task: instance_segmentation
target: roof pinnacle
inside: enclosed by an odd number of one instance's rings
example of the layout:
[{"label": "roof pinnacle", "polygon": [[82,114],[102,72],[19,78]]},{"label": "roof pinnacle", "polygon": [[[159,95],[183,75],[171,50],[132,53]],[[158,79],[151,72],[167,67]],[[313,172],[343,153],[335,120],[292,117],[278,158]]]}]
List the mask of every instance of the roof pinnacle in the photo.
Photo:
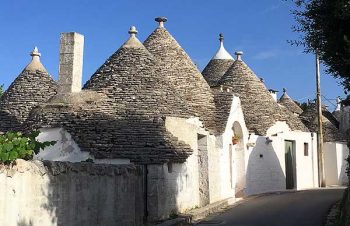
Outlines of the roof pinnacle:
[{"label": "roof pinnacle", "polygon": [[34,57],[38,57],[42,56],[41,55],[41,53],[39,53],[38,49],[35,45],[35,47],[31,53],[30,51],[30,56],[32,56],[34,60]]},{"label": "roof pinnacle", "polygon": [[242,57],[241,56],[243,55],[243,51],[237,51],[235,52],[236,58],[236,60],[241,61],[242,61]]},{"label": "roof pinnacle", "polygon": [[158,17],[154,19],[156,20],[155,21],[159,23],[159,27],[161,28],[164,28],[164,23],[167,22],[167,18],[165,17]]},{"label": "roof pinnacle", "polygon": [[286,88],[283,88],[283,93],[286,93],[287,89],[286,91]]},{"label": "roof pinnacle", "polygon": [[224,37],[223,33],[220,33],[219,35],[219,39],[220,43],[223,43]]},{"label": "roof pinnacle", "polygon": [[136,34],[139,32],[137,31],[135,26],[131,26],[128,32],[130,35],[130,37],[136,37]]}]

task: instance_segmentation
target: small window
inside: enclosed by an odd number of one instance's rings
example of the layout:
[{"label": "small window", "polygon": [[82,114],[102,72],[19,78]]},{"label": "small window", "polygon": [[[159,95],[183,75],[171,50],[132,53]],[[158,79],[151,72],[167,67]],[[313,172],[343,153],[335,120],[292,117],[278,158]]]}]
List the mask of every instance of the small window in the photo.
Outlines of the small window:
[{"label": "small window", "polygon": [[172,173],[173,171],[173,166],[171,162],[169,162],[167,163],[168,169],[168,173]]},{"label": "small window", "polygon": [[309,144],[308,143],[304,143],[304,156],[308,156],[309,154]]}]

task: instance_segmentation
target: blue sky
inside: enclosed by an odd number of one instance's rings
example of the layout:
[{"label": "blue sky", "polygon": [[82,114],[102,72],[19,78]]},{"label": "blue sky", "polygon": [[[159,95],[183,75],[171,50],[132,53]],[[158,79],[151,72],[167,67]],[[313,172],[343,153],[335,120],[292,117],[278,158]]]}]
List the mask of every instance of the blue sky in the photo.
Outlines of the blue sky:
[{"label": "blue sky", "polygon": [[[232,54],[239,49],[244,52],[243,59],[255,72],[259,77],[263,77],[268,88],[280,90],[285,86],[290,96],[299,101],[304,101],[315,96],[315,73],[314,56],[303,53],[302,48],[291,47],[286,41],[299,37],[290,30],[294,22],[293,18],[290,14],[292,3],[281,0],[247,0],[243,1],[231,0],[212,1],[208,0],[178,0],[174,1],[138,0],[97,0],[62,0],[58,1],[36,0],[21,0],[11,1],[7,0],[0,3],[0,23],[1,27],[0,44],[0,84],[4,83],[6,87],[13,81],[30,60],[29,52],[37,45],[42,55],[41,60],[52,76],[57,79],[58,72],[59,36],[61,32],[75,31],[84,34],[85,40],[83,78],[85,82],[112,53],[116,51],[128,37],[127,31],[131,25],[135,25],[139,32],[138,37],[142,42],[157,26],[153,19],[157,16],[165,16],[169,19],[165,26],[202,70],[218,48],[218,33],[223,32],[225,36],[225,47]],[[344,96],[342,89],[334,78],[322,72],[322,94],[329,99],[335,99],[337,95]],[[329,103],[325,102],[332,110],[333,106]]]}]

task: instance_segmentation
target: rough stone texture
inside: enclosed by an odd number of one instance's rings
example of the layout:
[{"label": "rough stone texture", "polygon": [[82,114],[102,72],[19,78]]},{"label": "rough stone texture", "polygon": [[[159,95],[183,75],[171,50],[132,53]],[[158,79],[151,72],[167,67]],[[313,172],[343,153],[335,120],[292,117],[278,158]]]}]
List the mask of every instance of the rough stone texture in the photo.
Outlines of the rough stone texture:
[{"label": "rough stone texture", "polygon": [[232,91],[240,97],[244,115],[246,124],[249,130],[254,132],[258,135],[265,135],[267,130],[278,121],[286,121],[289,126],[292,130],[308,131],[304,124],[295,116],[285,108],[280,106],[275,102],[265,86],[248,66],[242,60],[236,60],[221,79],[219,80],[218,85],[223,85],[221,86],[232,88]]},{"label": "rough stone texture", "polygon": [[9,130],[20,130],[21,125],[27,118],[31,110],[35,107],[47,101],[56,94],[57,84],[45,70],[41,70],[43,67],[40,62],[38,63],[41,65],[40,70],[35,70],[35,67],[28,67],[21,72],[21,73],[14,81],[5,92],[2,96],[0,100],[0,131],[5,132]]},{"label": "rough stone texture", "polygon": [[[345,142],[347,139],[332,122],[335,119],[333,115],[323,106],[322,112],[323,118],[322,116],[323,124],[322,126],[323,130],[323,141],[326,142]],[[317,132],[318,130],[317,109],[316,104],[312,103],[305,110],[299,117],[309,129],[312,132]]]},{"label": "rough stone texture", "polygon": [[205,79],[209,85],[210,87],[218,85],[216,84],[230,67],[233,64],[234,60],[228,59],[211,59],[207,66],[206,66],[202,72],[202,74]]},{"label": "rough stone texture", "polygon": [[216,123],[216,129],[219,133],[223,133],[225,131],[230,114],[230,111],[233,98],[233,94],[231,90],[222,90],[219,88],[212,88],[212,91],[214,95],[214,99],[216,108],[216,119],[215,117]]},{"label": "rough stone texture", "polygon": [[281,96],[281,97],[278,102],[280,104],[287,108],[287,109],[293,113],[300,115],[303,111],[294,101],[294,100],[290,98],[286,92]]},{"label": "rough stone texture", "polygon": [[188,104],[192,113],[203,121],[206,128],[211,132],[216,133],[213,120],[215,108],[213,97],[209,86],[190,58],[187,54],[167,30],[163,27],[157,27],[144,42],[145,47],[153,54],[160,64],[159,70],[160,74],[166,78],[168,82],[174,84],[180,97]]},{"label": "rough stone texture", "polygon": [[80,34],[73,32],[68,33],[62,33],[60,39],[60,52],[59,75],[59,93],[73,92],[77,92],[81,91],[82,83],[83,56],[84,40],[84,36]]},{"label": "rough stone texture", "polygon": [[[89,151],[96,159],[113,158],[122,158],[129,159],[133,162],[144,163],[158,163],[171,161],[178,162],[184,162],[193,151],[190,147],[173,136],[165,128],[164,119],[160,117],[148,117],[134,114],[130,111],[123,111],[122,104],[118,111],[112,106],[113,101],[103,94],[92,91],[82,91],[82,92],[69,95],[81,95],[87,92],[93,92],[95,95],[88,94],[87,96],[94,96],[101,95],[97,102],[88,97],[84,104],[66,103],[49,103],[38,108],[34,109],[28,121],[27,129],[31,129],[47,127],[59,128],[63,127],[68,131],[79,146],[82,151]],[[78,98],[62,98],[65,99],[80,99]]]},{"label": "rough stone texture", "polygon": [[88,226],[107,225],[114,225],[133,226],[142,225],[143,216],[144,212],[143,207],[143,183],[142,168],[131,165],[98,165],[90,163],[78,163],[39,161],[28,162],[21,160],[17,160],[15,166],[0,166],[0,192],[7,195],[0,196],[0,225],[13,226],[21,225],[40,226],[69,226],[84,225]]},{"label": "rough stone texture", "polygon": [[207,136],[205,136],[198,134],[198,152],[199,182],[199,206],[202,207],[207,205],[210,203],[209,186],[209,171],[208,166],[209,168],[208,151],[208,143]]}]

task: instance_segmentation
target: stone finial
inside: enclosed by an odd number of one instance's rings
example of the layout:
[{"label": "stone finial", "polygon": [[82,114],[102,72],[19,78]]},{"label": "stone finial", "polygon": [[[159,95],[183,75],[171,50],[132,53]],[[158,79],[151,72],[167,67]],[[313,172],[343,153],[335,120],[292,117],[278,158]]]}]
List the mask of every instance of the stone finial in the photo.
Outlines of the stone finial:
[{"label": "stone finial", "polygon": [[243,51],[237,51],[235,52],[236,58],[236,60],[241,61],[242,61],[242,57],[241,56],[243,55]]},{"label": "stone finial", "polygon": [[30,56],[34,57],[32,58],[37,57],[41,57],[41,53],[39,52],[37,47],[35,45],[35,47],[31,53],[30,51]]},{"label": "stone finial", "polygon": [[162,28],[164,27],[164,23],[167,22],[167,18],[165,17],[158,17],[154,19],[156,20],[155,21],[159,23],[159,27]]},{"label": "stone finial", "polygon": [[[262,83],[264,83],[264,78],[261,77],[259,78]],[[238,60],[238,59],[237,58],[237,60]]]},{"label": "stone finial", "polygon": [[35,47],[31,53],[30,51],[30,55],[32,58],[31,62],[26,66],[25,70],[33,71],[37,71],[37,70],[41,71],[46,72],[46,70],[43,65],[42,65],[40,61],[41,53],[39,52],[37,47]]},{"label": "stone finial", "polygon": [[130,37],[135,37],[138,31],[137,31],[135,26],[131,26],[128,32],[130,35]]},{"label": "stone finial", "polygon": [[220,43],[223,43],[224,37],[223,33],[220,33],[219,35],[219,39]]},{"label": "stone finial", "polygon": [[286,93],[286,88],[283,88],[283,93]]}]

